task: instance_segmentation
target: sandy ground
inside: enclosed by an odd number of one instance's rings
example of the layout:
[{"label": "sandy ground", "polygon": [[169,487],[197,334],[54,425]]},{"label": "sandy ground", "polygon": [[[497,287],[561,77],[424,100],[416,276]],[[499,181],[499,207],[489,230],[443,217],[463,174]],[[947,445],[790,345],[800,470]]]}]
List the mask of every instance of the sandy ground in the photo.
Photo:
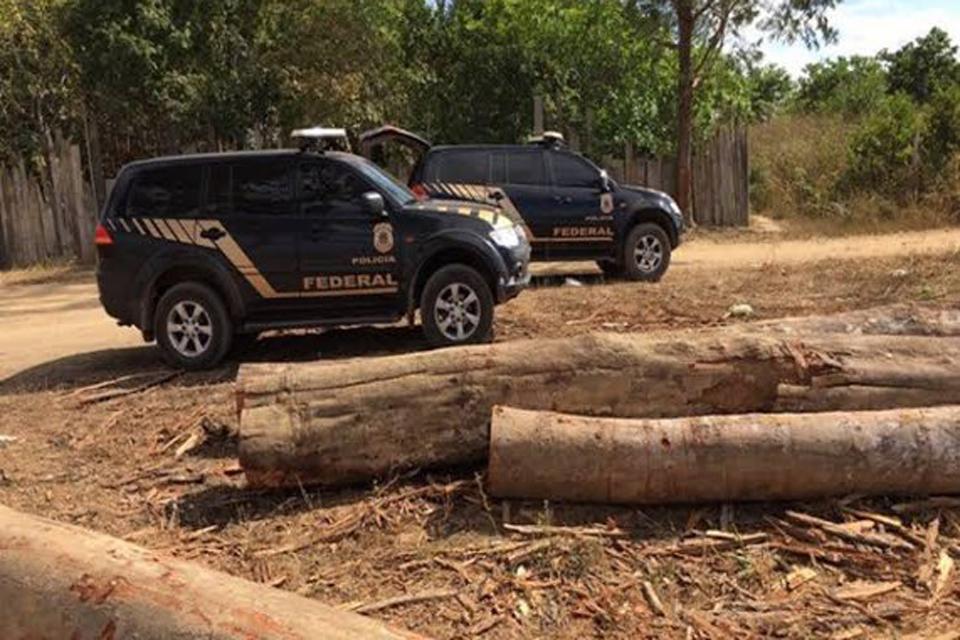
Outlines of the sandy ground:
[{"label": "sandy ground", "polygon": [[[117,326],[101,309],[91,273],[65,273],[44,282],[0,285],[0,320],[4,329],[0,334],[0,381],[16,373],[35,366],[82,353],[141,346],[143,342],[136,330]],[[742,240],[743,233],[736,235],[701,233],[681,247],[675,255],[671,273],[664,281],[669,284],[681,272],[689,270],[717,273],[719,269],[767,268],[788,267],[803,263],[841,259],[886,258],[895,259],[910,256],[960,251],[960,228],[873,236],[853,236],[815,240],[779,240],[764,234]],[[534,265],[534,273],[546,275],[570,274],[592,276],[598,273],[593,263],[547,263]],[[537,297],[536,292],[528,292],[519,302],[520,306]]]}]

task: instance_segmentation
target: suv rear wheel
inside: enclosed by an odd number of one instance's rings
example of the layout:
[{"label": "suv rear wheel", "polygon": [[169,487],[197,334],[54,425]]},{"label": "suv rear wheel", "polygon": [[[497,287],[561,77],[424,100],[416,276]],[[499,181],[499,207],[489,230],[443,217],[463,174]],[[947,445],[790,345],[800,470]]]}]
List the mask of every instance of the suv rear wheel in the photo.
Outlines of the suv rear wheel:
[{"label": "suv rear wheel", "polygon": [[494,298],[487,283],[477,271],[464,265],[456,264],[441,268],[430,277],[423,290],[420,307],[424,331],[428,341],[435,346],[446,346],[487,342],[491,339],[494,310]]},{"label": "suv rear wheel", "polygon": [[211,368],[220,362],[229,350],[233,339],[233,323],[219,295],[208,286],[195,282],[186,282],[174,286],[164,293],[157,306],[155,317],[155,335],[163,357],[172,366],[192,370]]},{"label": "suv rear wheel", "polygon": [[629,280],[650,281],[658,281],[666,271],[669,265],[671,257],[671,245],[668,236],[661,227],[653,223],[641,223],[631,229],[624,243],[624,274]]}]

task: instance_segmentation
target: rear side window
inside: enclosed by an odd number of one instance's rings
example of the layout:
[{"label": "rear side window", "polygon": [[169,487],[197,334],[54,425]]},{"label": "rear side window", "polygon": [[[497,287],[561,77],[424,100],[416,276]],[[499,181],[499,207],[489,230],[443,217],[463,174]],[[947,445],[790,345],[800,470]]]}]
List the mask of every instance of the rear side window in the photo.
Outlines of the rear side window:
[{"label": "rear side window", "polygon": [[507,180],[508,184],[527,185],[546,185],[546,179],[542,152],[536,151],[517,151],[509,153],[507,159]]},{"label": "rear side window", "polygon": [[479,184],[488,184],[489,178],[490,152],[482,150],[454,150],[437,154],[430,168],[427,172],[427,181]]},{"label": "rear side window", "polygon": [[551,156],[555,185],[563,187],[583,187],[588,188],[598,186],[599,173],[590,164],[575,156],[561,153],[553,153]]},{"label": "rear side window", "polygon": [[239,213],[258,215],[282,215],[291,213],[292,189],[287,162],[257,162],[255,163],[241,163],[233,166],[232,179],[232,192],[233,210]]},{"label": "rear side window", "polygon": [[167,218],[185,218],[197,216],[200,204],[201,182],[202,168],[198,165],[183,165],[143,170],[135,176],[128,198],[126,214],[131,217]]}]

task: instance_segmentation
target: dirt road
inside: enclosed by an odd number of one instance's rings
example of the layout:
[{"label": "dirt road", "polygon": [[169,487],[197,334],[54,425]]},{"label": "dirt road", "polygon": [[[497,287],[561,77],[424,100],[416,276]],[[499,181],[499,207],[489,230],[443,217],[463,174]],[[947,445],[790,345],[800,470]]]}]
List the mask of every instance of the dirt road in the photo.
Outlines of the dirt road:
[{"label": "dirt road", "polygon": [[[63,366],[76,365],[78,354],[115,350],[130,353],[130,348],[144,346],[139,334],[135,329],[118,327],[100,308],[92,275],[87,273],[73,274],[36,283],[0,285],[0,319],[4,328],[0,335],[0,382],[19,372],[41,365],[54,366],[63,358]],[[867,258],[907,259],[911,256],[960,252],[960,228],[875,236],[858,236],[809,240],[777,240],[768,236],[732,239],[724,234],[703,233],[683,245],[676,254],[673,267],[662,283],[642,291],[670,297],[682,290],[690,295],[674,301],[673,308],[683,317],[696,315],[690,307],[702,296],[704,284],[701,273],[716,274],[729,271],[767,269],[828,260],[861,260]],[[510,326],[533,323],[526,311],[544,304],[561,305],[556,292],[534,289],[504,308],[502,317],[507,329],[497,328],[501,337],[510,336]],[[591,263],[571,264],[537,264],[534,272],[544,274],[597,272]],[[634,289],[645,285],[617,284],[601,296],[644,297],[631,295]],[[645,322],[649,316],[634,315],[633,322]],[[753,278],[745,275],[746,283]]]}]

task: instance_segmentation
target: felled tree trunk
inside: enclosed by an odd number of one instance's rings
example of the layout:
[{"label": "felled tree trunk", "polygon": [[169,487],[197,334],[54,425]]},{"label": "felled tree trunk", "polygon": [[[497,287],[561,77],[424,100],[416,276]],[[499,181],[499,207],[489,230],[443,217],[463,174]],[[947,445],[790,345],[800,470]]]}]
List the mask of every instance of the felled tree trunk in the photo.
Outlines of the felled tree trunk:
[{"label": "felled tree trunk", "polygon": [[497,404],[586,415],[620,417],[666,417],[793,410],[872,409],[956,403],[960,387],[960,339],[904,336],[817,335],[800,338],[731,327],[716,330],[655,335],[591,334],[570,338],[510,342],[379,358],[283,365],[243,365],[237,382],[241,412],[240,461],[252,486],[289,486],[312,483],[334,484],[363,480],[403,468],[428,467],[481,460],[486,456],[490,410]]},{"label": "felled tree trunk", "polygon": [[341,611],[304,597],[234,577],[187,562],[172,559],[112,537],[0,507],[0,638],[75,639],[136,638],[143,640],[274,638],[288,640],[313,638],[398,640],[418,637],[352,613]]},{"label": "felled tree trunk", "polygon": [[627,504],[759,500],[790,500],[851,494],[932,494],[960,492],[960,406],[871,412],[844,412],[801,414],[764,414],[649,420],[603,419],[496,407],[492,419],[488,475],[489,491],[496,496]]},{"label": "felled tree trunk", "polygon": [[740,326],[779,334],[792,335],[815,333],[838,333],[872,335],[905,335],[951,337],[960,335],[960,309],[942,308],[911,304],[899,304],[877,308],[852,311],[828,315],[816,315],[788,318],[745,324]]}]

